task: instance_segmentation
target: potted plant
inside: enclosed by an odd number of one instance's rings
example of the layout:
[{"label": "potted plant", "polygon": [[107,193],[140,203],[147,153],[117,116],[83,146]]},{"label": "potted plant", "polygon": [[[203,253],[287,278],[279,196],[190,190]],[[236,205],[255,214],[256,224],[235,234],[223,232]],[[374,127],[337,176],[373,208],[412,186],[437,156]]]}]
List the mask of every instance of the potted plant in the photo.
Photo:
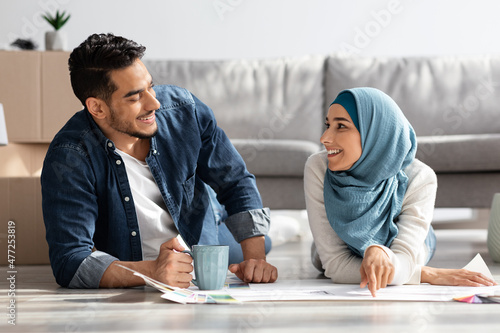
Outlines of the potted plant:
[{"label": "potted plant", "polygon": [[45,37],[45,42],[46,50],[65,50],[67,46],[67,38],[64,32],[59,31],[67,22],[71,16],[64,11],[61,14],[57,9],[55,17],[47,13],[42,17],[56,30],[46,32]]}]

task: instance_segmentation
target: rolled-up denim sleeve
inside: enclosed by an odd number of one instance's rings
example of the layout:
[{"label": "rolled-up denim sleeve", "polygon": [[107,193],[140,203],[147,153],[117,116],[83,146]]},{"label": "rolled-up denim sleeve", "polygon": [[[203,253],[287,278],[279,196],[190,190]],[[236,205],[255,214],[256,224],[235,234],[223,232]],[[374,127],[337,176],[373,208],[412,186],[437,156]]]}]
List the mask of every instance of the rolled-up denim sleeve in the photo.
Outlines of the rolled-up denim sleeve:
[{"label": "rolled-up denim sleeve", "polygon": [[88,257],[83,260],[69,284],[67,288],[84,289],[94,289],[99,288],[99,283],[104,273],[111,263],[120,259],[101,251],[96,251],[91,253]]},{"label": "rolled-up denim sleeve", "polygon": [[256,209],[238,213],[230,216],[226,219],[225,223],[237,242],[240,242],[245,239],[252,237],[267,235],[270,224],[270,212],[269,208],[264,208],[260,209]]}]

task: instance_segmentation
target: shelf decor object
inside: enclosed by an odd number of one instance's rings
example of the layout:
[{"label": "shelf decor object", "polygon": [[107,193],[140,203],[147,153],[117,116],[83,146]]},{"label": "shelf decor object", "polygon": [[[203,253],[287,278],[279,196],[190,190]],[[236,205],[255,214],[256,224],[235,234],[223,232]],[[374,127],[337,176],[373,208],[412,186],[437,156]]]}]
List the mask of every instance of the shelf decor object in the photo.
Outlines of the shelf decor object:
[{"label": "shelf decor object", "polygon": [[71,16],[64,11],[61,14],[58,9],[54,17],[47,12],[43,17],[54,29],[54,31],[47,31],[45,35],[45,49],[49,51],[62,51],[67,49],[67,38],[66,33],[60,30],[67,22]]}]

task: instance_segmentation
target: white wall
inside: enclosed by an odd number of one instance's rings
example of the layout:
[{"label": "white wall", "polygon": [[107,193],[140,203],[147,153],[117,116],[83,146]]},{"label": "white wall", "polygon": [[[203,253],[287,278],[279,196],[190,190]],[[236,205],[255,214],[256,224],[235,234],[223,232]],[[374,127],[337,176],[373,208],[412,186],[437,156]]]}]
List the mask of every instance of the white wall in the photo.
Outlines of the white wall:
[{"label": "white wall", "polygon": [[55,12],[56,8],[69,11],[73,16],[63,29],[69,36],[69,49],[74,48],[89,35],[96,32],[111,32],[133,39],[147,47],[147,59],[204,59],[259,58],[313,54],[325,54],[343,50],[368,55],[418,55],[500,53],[500,19],[500,1],[486,0],[363,0],[356,1],[332,0],[132,0],[0,0],[0,45],[6,46],[16,37],[32,38],[43,49],[43,33],[52,28],[39,17],[45,11]]}]

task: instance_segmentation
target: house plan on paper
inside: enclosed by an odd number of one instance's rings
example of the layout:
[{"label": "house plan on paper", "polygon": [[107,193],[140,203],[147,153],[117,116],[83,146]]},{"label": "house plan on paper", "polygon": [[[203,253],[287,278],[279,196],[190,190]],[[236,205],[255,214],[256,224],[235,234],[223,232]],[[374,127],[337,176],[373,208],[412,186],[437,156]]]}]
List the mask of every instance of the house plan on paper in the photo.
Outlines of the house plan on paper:
[{"label": "house plan on paper", "polygon": [[391,286],[378,290],[376,297],[372,297],[367,288],[360,289],[359,285],[343,284],[334,284],[328,279],[311,279],[309,280],[297,280],[277,281],[274,285],[266,284],[250,284],[250,290],[230,292],[231,296],[236,299],[244,302],[253,301],[296,301],[300,300],[315,301],[380,301],[384,300],[397,301],[451,301],[456,297],[464,296],[474,294],[486,294],[490,295],[500,293],[500,286],[486,287],[459,287],[439,286],[423,284],[419,285],[413,285]]},{"label": "house plan on paper", "polygon": [[[451,301],[473,295],[500,295],[500,286],[482,287],[462,287],[427,285],[429,284],[413,285],[389,286],[377,291],[377,296],[373,298],[367,288],[360,289],[358,284],[333,284],[330,279],[286,280],[279,280],[274,283],[265,284],[243,283],[235,277],[229,277],[224,288],[216,291],[201,291],[194,287],[186,289],[181,289],[164,284],[125,267],[124,268],[143,278],[147,284],[163,292],[162,298],[179,303],[232,303],[256,301],[264,302],[269,301],[332,301],[339,300],[362,301],[386,300],[395,301]],[[464,268],[480,272],[487,276],[492,277],[491,273],[479,254]]]}]

